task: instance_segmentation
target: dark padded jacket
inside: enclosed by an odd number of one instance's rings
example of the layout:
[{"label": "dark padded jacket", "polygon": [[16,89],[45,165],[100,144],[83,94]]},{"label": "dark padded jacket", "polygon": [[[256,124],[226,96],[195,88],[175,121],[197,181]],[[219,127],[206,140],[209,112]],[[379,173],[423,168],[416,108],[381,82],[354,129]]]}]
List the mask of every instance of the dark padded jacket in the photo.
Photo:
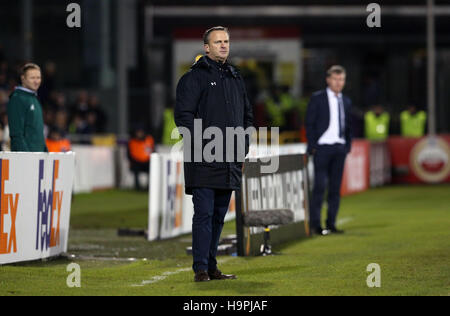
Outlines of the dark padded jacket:
[{"label": "dark padded jacket", "polygon": [[[174,114],[176,124],[179,128],[181,134],[183,134],[181,127],[190,131],[191,139],[190,146],[187,146],[187,136],[183,135],[184,148],[185,154],[184,170],[186,193],[192,195],[192,188],[235,189],[240,189],[242,173],[243,152],[248,153],[249,137],[234,137],[234,155],[231,154],[230,146],[226,146],[227,142],[226,131],[227,127],[236,128],[241,127],[244,131],[253,124],[252,108],[248,99],[243,79],[236,68],[227,63],[221,65],[207,57],[201,57],[178,82],[176,94],[176,102]],[[216,137],[202,137],[204,131],[209,128],[215,136],[214,131],[220,131],[222,135],[222,153],[216,150],[221,147],[212,144],[220,144],[221,139]],[[194,119],[201,119],[202,128],[198,134],[194,135]],[[216,159],[212,161],[203,155],[203,151],[212,153]],[[245,147],[238,150],[238,143]],[[195,155],[200,155],[202,160],[196,159]]]}]

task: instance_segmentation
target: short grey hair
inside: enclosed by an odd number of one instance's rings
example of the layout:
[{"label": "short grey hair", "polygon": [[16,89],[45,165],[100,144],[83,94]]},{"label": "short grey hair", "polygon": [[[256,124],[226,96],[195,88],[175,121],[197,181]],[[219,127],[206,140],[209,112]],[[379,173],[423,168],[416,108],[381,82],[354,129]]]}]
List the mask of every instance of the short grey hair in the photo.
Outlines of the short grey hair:
[{"label": "short grey hair", "polygon": [[345,76],[346,72],[345,68],[339,65],[334,65],[328,69],[327,72],[327,77],[329,77],[333,74],[338,74],[336,75],[344,74]]},{"label": "short grey hair", "polygon": [[210,33],[212,33],[214,31],[225,31],[229,36],[229,33],[228,28],[221,26],[216,26],[211,28],[207,30],[206,30],[203,36],[203,40],[204,44],[209,44]]},{"label": "short grey hair", "polygon": [[41,69],[37,64],[33,63],[27,63],[21,67],[20,70],[20,74],[21,76],[25,76],[28,71],[31,70],[37,70],[41,71]]}]

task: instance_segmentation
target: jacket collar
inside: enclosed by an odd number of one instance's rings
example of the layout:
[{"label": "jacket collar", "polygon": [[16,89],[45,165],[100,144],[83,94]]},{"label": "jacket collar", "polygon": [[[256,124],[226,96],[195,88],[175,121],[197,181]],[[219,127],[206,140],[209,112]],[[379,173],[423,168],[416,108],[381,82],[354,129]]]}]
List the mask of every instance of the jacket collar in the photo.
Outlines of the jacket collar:
[{"label": "jacket collar", "polygon": [[337,95],[328,87],[327,86],[326,90],[328,97],[335,97],[342,98],[343,94],[342,96],[342,92]]},{"label": "jacket collar", "polygon": [[20,90],[34,95],[37,96],[37,92],[30,89],[26,88],[22,86],[19,86],[15,87],[15,90]]},{"label": "jacket collar", "polygon": [[207,56],[203,56],[196,62],[191,66],[191,69],[198,68],[206,68],[210,70],[210,69],[214,67],[214,63],[215,64],[219,67],[225,68],[229,70],[233,77],[237,78],[239,77],[239,73],[235,67],[226,62],[222,65],[220,65],[216,62],[212,60],[208,57]]}]

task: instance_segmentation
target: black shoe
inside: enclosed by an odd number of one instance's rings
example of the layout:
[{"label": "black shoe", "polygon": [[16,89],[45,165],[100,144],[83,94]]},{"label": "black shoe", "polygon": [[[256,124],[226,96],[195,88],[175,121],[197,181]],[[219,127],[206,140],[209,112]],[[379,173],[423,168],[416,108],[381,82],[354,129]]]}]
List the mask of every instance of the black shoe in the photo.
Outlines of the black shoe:
[{"label": "black shoe", "polygon": [[336,227],[330,227],[332,228],[327,228],[328,231],[333,234],[343,234],[344,232],[344,230],[337,229]]},{"label": "black shoe", "polygon": [[222,280],[237,279],[237,277],[235,275],[231,274],[223,274],[220,270],[216,269],[215,271],[209,271],[208,274],[211,280]]},{"label": "black shoe", "polygon": [[210,281],[210,278],[207,272],[208,271],[199,271],[195,273],[194,281],[197,282],[201,282]]},{"label": "black shoe", "polygon": [[313,229],[313,233],[314,235],[325,236],[329,234],[329,231],[328,230],[324,230],[320,227],[316,227],[318,228]]}]

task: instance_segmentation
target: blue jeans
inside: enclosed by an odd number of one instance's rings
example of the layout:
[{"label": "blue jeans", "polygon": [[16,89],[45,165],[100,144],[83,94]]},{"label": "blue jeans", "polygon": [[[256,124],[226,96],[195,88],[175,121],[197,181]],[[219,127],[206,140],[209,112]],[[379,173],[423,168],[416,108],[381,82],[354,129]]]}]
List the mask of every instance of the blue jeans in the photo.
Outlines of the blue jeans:
[{"label": "blue jeans", "polygon": [[227,212],[232,192],[232,190],[224,190],[204,188],[196,188],[192,190],[193,196],[194,212],[192,228],[193,233],[192,238],[193,262],[193,268],[194,272],[203,271],[215,271],[217,268],[216,256],[220,237],[224,223],[224,219]]}]

